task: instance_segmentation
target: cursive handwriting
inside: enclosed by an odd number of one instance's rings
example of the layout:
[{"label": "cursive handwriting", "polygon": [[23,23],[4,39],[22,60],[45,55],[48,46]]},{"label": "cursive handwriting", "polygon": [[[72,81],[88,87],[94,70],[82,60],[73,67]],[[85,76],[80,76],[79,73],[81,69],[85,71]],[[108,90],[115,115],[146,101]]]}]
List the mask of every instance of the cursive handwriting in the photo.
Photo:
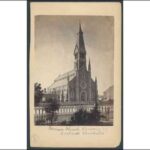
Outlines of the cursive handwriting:
[{"label": "cursive handwriting", "polygon": [[68,126],[60,126],[62,127],[56,126],[51,126],[50,125],[49,130],[54,131],[56,131],[58,134],[63,135],[102,135],[107,131],[103,128],[97,127],[85,127],[84,125],[84,127]]}]

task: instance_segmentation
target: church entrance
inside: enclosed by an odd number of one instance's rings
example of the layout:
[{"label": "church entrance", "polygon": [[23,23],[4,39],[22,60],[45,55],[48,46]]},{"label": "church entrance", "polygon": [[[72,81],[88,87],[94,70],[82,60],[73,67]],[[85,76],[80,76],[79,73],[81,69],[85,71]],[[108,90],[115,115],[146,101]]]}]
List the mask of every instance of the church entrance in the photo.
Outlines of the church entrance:
[{"label": "church entrance", "polygon": [[82,101],[86,101],[87,100],[87,96],[85,91],[83,91],[82,93],[81,91],[80,100]]}]

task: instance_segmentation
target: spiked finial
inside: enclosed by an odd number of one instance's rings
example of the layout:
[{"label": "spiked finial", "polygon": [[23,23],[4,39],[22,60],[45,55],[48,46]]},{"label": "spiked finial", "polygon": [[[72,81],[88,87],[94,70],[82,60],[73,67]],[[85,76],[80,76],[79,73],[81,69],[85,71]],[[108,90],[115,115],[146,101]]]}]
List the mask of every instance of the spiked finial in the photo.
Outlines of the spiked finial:
[{"label": "spiked finial", "polygon": [[95,77],[95,82],[97,85],[97,77]]},{"label": "spiked finial", "polygon": [[88,70],[89,71],[91,72],[91,67],[90,60],[89,58]]}]

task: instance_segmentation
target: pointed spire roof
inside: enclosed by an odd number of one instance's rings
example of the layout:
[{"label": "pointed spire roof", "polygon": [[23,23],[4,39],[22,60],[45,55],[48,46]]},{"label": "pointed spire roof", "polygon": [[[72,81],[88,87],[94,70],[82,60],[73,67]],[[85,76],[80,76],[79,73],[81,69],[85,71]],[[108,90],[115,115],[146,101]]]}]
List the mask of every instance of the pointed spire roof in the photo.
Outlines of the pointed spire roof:
[{"label": "pointed spire roof", "polygon": [[91,67],[90,60],[89,58],[88,70],[89,71],[91,71]]},{"label": "pointed spire roof", "polygon": [[79,32],[77,34],[77,40],[75,48],[74,53],[75,54],[79,52],[80,53],[86,53],[84,41],[82,28],[81,25],[80,21],[79,23]]},{"label": "pointed spire roof", "polygon": [[82,30],[80,20],[79,23],[79,33],[83,33]]},{"label": "pointed spire roof", "polygon": [[95,82],[97,85],[97,77],[95,77]]}]

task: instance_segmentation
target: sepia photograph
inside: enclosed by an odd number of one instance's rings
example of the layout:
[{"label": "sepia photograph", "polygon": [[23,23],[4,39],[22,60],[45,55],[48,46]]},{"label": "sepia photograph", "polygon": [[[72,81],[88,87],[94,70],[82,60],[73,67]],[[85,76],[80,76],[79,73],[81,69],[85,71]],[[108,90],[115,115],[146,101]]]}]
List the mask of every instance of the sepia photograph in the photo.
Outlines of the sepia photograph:
[{"label": "sepia photograph", "polygon": [[37,80],[34,85],[35,91],[34,90],[35,118],[35,125],[107,125],[113,125],[113,100],[114,102],[113,93],[113,57],[114,49],[113,45],[114,37],[114,18],[111,16],[35,16],[35,55],[37,64],[38,64],[36,68]]},{"label": "sepia photograph", "polygon": [[[95,3],[97,2],[89,3],[73,3],[69,2],[65,3],[55,3],[49,2],[45,3],[39,2],[32,2],[30,6],[30,27],[31,31],[30,34],[31,41],[30,45],[29,72],[30,83],[29,81],[30,92],[29,99],[30,121],[29,127],[30,129],[30,141],[31,147],[82,147],[109,148],[119,146],[121,141],[121,68],[121,3]],[[80,141],[84,136],[84,141]]]}]

